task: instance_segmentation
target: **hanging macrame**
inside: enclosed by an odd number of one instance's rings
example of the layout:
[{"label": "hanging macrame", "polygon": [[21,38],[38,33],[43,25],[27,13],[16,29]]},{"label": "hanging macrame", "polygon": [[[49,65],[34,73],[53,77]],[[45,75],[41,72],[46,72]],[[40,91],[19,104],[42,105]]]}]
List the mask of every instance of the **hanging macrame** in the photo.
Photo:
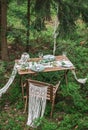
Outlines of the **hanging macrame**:
[{"label": "hanging macrame", "polygon": [[76,70],[72,70],[72,75],[73,73],[74,77],[78,83],[83,84],[85,84],[87,80],[87,78],[83,78],[81,79],[77,78],[75,71]]},{"label": "hanging macrame", "polygon": [[[58,31],[57,31],[59,23],[57,15],[56,17],[54,27],[54,31],[53,35],[54,41],[53,51],[53,55],[55,55],[56,47],[56,42],[58,34]],[[57,8],[57,14],[58,12],[58,6]]]},{"label": "hanging macrame", "polygon": [[[17,63],[14,64],[16,65],[14,65],[12,73],[8,81],[4,87],[0,89],[0,96],[1,98],[2,94],[4,94],[8,89],[12,83],[17,73]],[[27,61],[29,58],[29,54],[25,52],[25,53],[22,54],[20,61],[20,63],[27,62]]]},{"label": "hanging macrame", "polygon": [[17,64],[15,64],[11,75],[8,81],[4,87],[0,89],[0,96],[1,98],[2,94],[4,94],[12,83],[15,77],[17,72],[16,65]]},{"label": "hanging macrame", "polygon": [[47,91],[47,86],[39,87],[31,83],[29,85],[29,96],[28,111],[28,118],[27,125],[33,127],[35,127],[39,124],[36,124],[37,119],[41,117],[43,117],[46,105],[46,101]]},{"label": "hanging macrame", "polygon": [[[56,47],[56,42],[58,34],[57,30],[58,28],[59,23],[57,15],[56,18],[54,28],[54,33],[53,34],[54,38],[53,36],[54,40],[53,53],[53,55],[55,55]],[[83,84],[85,84],[87,80],[87,78],[83,78],[81,79],[77,78],[75,71],[76,70],[72,70],[72,75],[73,73],[74,77],[78,83]],[[57,14],[58,12],[58,6],[57,8]]]}]

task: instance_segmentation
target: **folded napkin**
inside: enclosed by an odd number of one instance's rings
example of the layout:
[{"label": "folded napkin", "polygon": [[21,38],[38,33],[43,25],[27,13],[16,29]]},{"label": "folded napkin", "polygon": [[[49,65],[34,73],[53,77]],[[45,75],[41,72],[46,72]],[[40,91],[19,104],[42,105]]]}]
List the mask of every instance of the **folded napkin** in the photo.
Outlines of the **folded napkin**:
[{"label": "folded napkin", "polygon": [[61,63],[63,67],[72,67],[74,65],[69,61],[62,61],[62,63]]},{"label": "folded napkin", "polygon": [[59,61],[55,62],[57,63],[57,66],[68,67],[72,67],[73,65],[70,61],[62,60],[64,61]]}]

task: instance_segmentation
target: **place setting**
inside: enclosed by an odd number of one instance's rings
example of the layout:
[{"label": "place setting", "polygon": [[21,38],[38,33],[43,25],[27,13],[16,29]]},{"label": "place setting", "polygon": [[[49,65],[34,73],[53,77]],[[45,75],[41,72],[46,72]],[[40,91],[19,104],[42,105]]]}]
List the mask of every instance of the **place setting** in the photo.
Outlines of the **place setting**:
[{"label": "place setting", "polygon": [[60,66],[63,67],[68,68],[73,66],[73,65],[70,61],[66,60],[62,60],[60,63]]},{"label": "place setting", "polygon": [[73,65],[70,61],[65,59],[67,55],[67,53],[68,52],[64,51],[62,53],[63,58],[64,57],[61,62],[61,66],[67,68],[69,68],[73,66]]},{"label": "place setting", "polygon": [[[49,67],[53,67],[53,63],[56,59],[54,55],[50,54],[43,55],[43,53],[41,56],[39,56],[41,60],[38,62],[46,67],[44,68]],[[40,53],[38,54],[40,55]]]},{"label": "place setting", "polygon": [[19,71],[24,71],[22,72],[31,71],[29,70],[36,72],[41,72],[45,70],[47,67],[47,69],[52,68],[54,69],[55,68],[59,69],[57,68],[61,67],[59,68],[63,67],[64,68],[69,68],[73,67],[73,65],[70,61],[66,59],[66,55],[65,51],[62,55],[62,59],[60,59],[60,60],[56,58],[57,57],[51,54],[45,54],[44,56],[43,52],[39,52],[38,54],[38,58],[34,58],[35,60],[32,61],[33,58],[30,58],[30,56],[25,53],[26,54],[22,55],[21,59],[17,62],[16,67]]},{"label": "place setting", "polygon": [[30,68],[32,71],[39,72],[43,71],[45,69],[44,65],[36,63],[33,63],[35,64],[30,67]]},{"label": "place setting", "polygon": [[51,63],[51,62],[55,60],[55,56],[54,55],[46,54],[48,55],[43,55],[43,53],[41,52],[39,52],[38,55],[40,59],[38,62],[31,62],[30,64],[30,68],[32,71],[39,72],[43,71],[45,68],[49,67],[53,67]]},{"label": "place setting", "polygon": [[53,63],[55,60],[55,56],[50,54],[44,55],[43,56],[43,52],[39,52],[38,54],[39,60],[37,61],[29,61],[29,69],[33,71],[38,72],[44,71],[45,68],[53,67]]}]

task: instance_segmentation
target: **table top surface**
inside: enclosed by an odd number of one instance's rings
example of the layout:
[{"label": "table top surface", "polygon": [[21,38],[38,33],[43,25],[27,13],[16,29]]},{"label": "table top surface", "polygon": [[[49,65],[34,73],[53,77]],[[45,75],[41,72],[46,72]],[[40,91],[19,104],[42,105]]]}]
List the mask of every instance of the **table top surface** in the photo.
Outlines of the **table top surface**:
[{"label": "table top surface", "polygon": [[[51,67],[47,67],[41,72],[47,72],[56,71],[67,70],[71,70],[75,69],[74,65],[70,67],[56,66]],[[18,68],[18,73],[19,75],[32,74],[39,73],[31,70],[32,69],[23,70],[19,70]],[[61,55],[57,56],[55,56],[55,60],[58,61],[63,61],[64,60],[72,62],[65,56]],[[27,62],[37,62],[42,59],[39,58],[31,58],[30,61]],[[19,60],[19,59],[14,61],[17,63]]]}]

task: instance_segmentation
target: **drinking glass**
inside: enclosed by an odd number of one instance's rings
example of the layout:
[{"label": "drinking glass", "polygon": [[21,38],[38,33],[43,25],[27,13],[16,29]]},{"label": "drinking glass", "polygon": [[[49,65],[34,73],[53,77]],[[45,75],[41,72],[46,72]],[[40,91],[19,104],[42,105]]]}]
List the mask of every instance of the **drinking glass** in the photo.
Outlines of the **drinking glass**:
[{"label": "drinking glass", "polygon": [[63,51],[62,54],[63,58],[62,61],[63,63],[66,59],[67,52],[65,51]]},{"label": "drinking glass", "polygon": [[26,63],[30,57],[28,53],[24,52],[21,57],[21,60]]},{"label": "drinking glass", "polygon": [[38,54],[39,58],[41,58],[42,60],[43,56],[43,52],[39,52]]},{"label": "drinking glass", "polygon": [[65,52],[64,50],[62,53],[63,56],[66,56],[67,54],[66,50]]}]

